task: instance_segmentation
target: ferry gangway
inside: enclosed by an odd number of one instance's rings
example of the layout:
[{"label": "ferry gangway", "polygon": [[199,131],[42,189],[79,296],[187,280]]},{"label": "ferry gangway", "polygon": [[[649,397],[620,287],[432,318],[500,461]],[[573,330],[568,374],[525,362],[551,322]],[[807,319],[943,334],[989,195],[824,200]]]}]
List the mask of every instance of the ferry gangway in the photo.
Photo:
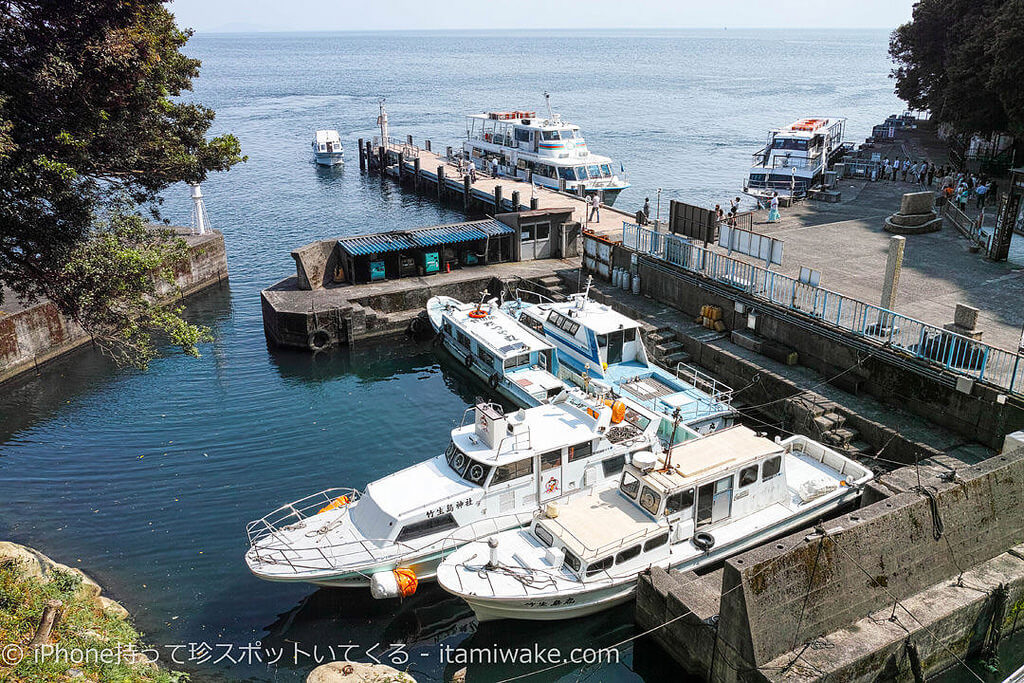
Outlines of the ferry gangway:
[{"label": "ferry gangway", "polygon": [[851,334],[870,344],[876,350],[909,361],[917,370],[945,371],[986,383],[1020,396],[1024,396],[1024,356],[970,338],[869,303],[826,289],[801,282],[795,278],[727,256],[675,235],[654,232],[636,224],[623,222],[622,242],[625,246],[746,294]]}]

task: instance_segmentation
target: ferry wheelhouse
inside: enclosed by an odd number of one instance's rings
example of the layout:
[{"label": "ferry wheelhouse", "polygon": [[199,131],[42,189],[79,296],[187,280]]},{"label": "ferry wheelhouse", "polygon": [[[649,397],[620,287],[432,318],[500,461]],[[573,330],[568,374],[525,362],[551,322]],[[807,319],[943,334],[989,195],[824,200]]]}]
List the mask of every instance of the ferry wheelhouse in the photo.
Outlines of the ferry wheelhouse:
[{"label": "ferry wheelhouse", "polygon": [[338,165],[344,163],[343,148],[338,131],[334,130],[317,130],[314,135],[312,143],[312,148],[315,162],[319,165],[330,166]]},{"label": "ferry wheelhouse", "polygon": [[620,192],[629,186],[621,167],[606,156],[591,153],[577,125],[563,121],[559,115],[549,113],[548,118],[538,118],[533,111],[504,111],[468,115],[467,120],[467,138],[463,145],[464,152],[482,170],[490,170],[496,161],[499,174],[526,180],[548,188],[561,189],[576,194],[598,192],[604,204],[611,206]]},{"label": "ferry wheelhouse", "polygon": [[618,488],[604,489],[539,511],[528,529],[511,530],[464,546],[449,555],[436,570],[441,588],[466,600],[481,621],[503,618],[553,620],[585,616],[631,599],[640,572],[654,566],[685,571],[702,568],[811,523],[824,514],[856,499],[873,475],[870,470],[813,440],[798,435],[776,443],[740,425],[721,432],[673,448],[670,458],[638,453],[622,473]]},{"label": "ferry wheelhouse", "polygon": [[463,543],[529,523],[538,505],[611,486],[636,451],[661,452],[657,417],[639,408],[617,409],[591,396],[565,394],[556,402],[506,415],[498,405],[481,403],[467,410],[443,454],[370,483],[363,492],[352,489],[328,489],[281,507],[247,526],[250,547],[244,559],[254,575],[270,581],[305,582],[327,586],[369,586],[374,598],[412,595],[419,581],[432,579],[443,555]]},{"label": "ferry wheelhouse", "polygon": [[833,117],[802,118],[787,126],[769,131],[766,145],[753,155],[753,165],[743,186],[743,192],[760,200],[769,200],[776,191],[780,196],[798,198],[805,196],[812,187],[821,183],[825,172],[831,163],[841,156],[844,150],[843,141],[846,119]]},{"label": "ferry wheelhouse", "polygon": [[591,300],[586,292],[570,296],[564,303],[547,301],[531,304],[518,299],[505,303],[505,310],[522,325],[551,342],[557,350],[560,377],[584,388],[602,387],[614,396],[626,397],[653,411],[668,417],[678,414],[684,425],[704,434],[733,424],[735,413],[730,405],[732,389],[686,363],[678,364],[673,374],[650,361],[642,339],[640,323],[616,311],[607,305]]},{"label": "ferry wheelhouse", "polygon": [[566,385],[554,375],[558,370],[558,359],[553,345],[543,338],[522,327],[495,303],[463,303],[445,295],[430,298],[427,305],[428,316],[436,335],[435,340],[471,372],[488,383],[491,388],[520,407],[532,407],[548,402],[566,390]]}]

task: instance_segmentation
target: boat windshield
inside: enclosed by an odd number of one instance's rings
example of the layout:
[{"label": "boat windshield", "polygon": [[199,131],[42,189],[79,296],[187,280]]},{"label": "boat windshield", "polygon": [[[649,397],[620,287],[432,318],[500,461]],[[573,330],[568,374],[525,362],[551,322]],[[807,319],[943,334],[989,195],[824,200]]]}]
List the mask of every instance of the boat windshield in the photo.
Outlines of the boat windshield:
[{"label": "boat windshield", "polygon": [[469,457],[451,441],[445,452],[446,460],[451,468],[459,477],[472,484],[482,486],[490,472],[491,466],[484,464]]},{"label": "boat windshield", "polygon": [[805,139],[797,139],[776,137],[773,143],[773,149],[779,149],[805,151],[808,149],[808,141]]},{"label": "boat windshield", "polygon": [[558,171],[560,177],[568,181],[573,181],[577,180],[574,168],[570,167],[559,167]]}]

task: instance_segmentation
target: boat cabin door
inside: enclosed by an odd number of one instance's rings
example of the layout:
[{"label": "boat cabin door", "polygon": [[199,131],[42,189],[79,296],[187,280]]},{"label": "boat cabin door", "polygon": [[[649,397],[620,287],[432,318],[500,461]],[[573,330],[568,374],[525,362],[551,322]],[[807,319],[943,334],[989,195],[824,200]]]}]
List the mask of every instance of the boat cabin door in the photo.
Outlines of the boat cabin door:
[{"label": "boat cabin door", "polygon": [[562,451],[561,449],[544,453],[539,456],[540,461],[538,487],[539,485],[538,501],[543,502],[562,496],[563,492]]},{"label": "boat cabin door", "polygon": [[610,366],[616,364],[621,363],[623,359],[624,330],[617,330],[608,334],[608,342],[606,360],[605,362]]},{"label": "boat cabin door", "polygon": [[733,488],[733,476],[731,475],[714,482],[700,486],[698,490],[696,526],[700,527],[716,523],[731,516],[731,507]]}]

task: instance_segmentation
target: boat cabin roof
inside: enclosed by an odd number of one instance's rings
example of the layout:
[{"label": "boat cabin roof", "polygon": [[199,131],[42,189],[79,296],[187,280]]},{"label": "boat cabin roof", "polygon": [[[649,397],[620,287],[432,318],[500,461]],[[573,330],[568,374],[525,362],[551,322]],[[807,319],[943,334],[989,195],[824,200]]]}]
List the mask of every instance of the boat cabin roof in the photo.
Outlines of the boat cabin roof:
[{"label": "boat cabin roof", "polygon": [[616,311],[609,306],[586,298],[582,309],[578,305],[579,298],[564,302],[538,304],[533,308],[537,311],[544,311],[543,318],[547,319],[550,310],[554,310],[585,327],[591,330],[596,334],[605,334],[619,330],[641,327],[638,322]]},{"label": "boat cabin roof", "polygon": [[774,129],[770,131],[778,137],[784,137],[802,139],[809,139],[816,135],[826,133],[832,126],[846,120],[842,118],[830,117],[807,117],[796,121],[783,127]]},{"label": "boat cabin roof", "polygon": [[757,435],[754,431],[743,425],[737,425],[694,440],[687,441],[677,445],[672,449],[671,456],[672,469],[667,472],[657,471],[664,467],[664,459],[660,460],[656,469],[641,476],[642,480],[663,491],[669,491],[692,485],[697,481],[723,471],[732,470],[772,455],[785,453],[784,447],[765,437]]},{"label": "boat cabin roof", "polygon": [[467,305],[462,308],[445,312],[444,316],[449,318],[460,328],[485,346],[502,360],[534,351],[550,350],[554,348],[550,343],[526,329],[515,320],[495,306],[484,304],[482,308],[488,311],[487,317],[479,318],[471,317],[470,313],[476,310],[476,305]]},{"label": "boat cabin roof", "polygon": [[552,130],[550,129],[580,131],[579,126],[561,120],[557,114],[551,119],[534,116],[518,116],[514,114],[535,114],[535,112],[497,112],[491,113],[470,114],[466,118],[477,120],[484,120],[510,123],[522,128]]},{"label": "boat cabin roof", "polygon": [[335,142],[340,141],[340,137],[338,131],[331,129],[327,129],[323,130],[317,130],[315,133],[315,141],[318,143]]},{"label": "boat cabin roof", "polygon": [[567,402],[559,402],[521,410],[505,415],[509,430],[524,424],[528,429],[528,435],[518,438],[508,430],[493,448],[477,433],[474,423],[453,431],[452,438],[458,448],[474,459],[489,464],[498,464],[519,460],[535,452],[546,452],[592,440],[598,436],[599,424],[607,424],[607,418],[602,413],[600,418],[594,418],[585,411]]},{"label": "boat cabin roof", "polygon": [[620,495],[617,489],[611,488],[590,495],[579,497],[557,506],[558,512],[556,517],[544,517],[538,521],[538,526],[542,526],[559,538],[564,547],[586,562],[606,552],[613,546],[628,547],[630,542],[654,535],[661,530],[668,530],[668,523],[663,519],[654,520],[637,506]]}]

